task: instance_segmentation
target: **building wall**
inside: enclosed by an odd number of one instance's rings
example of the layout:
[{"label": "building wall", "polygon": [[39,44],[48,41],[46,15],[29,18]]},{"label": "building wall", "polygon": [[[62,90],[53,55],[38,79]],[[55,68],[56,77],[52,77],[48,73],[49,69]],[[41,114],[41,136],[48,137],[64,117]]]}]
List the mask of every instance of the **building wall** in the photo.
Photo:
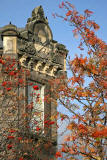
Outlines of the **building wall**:
[{"label": "building wall", "polygon": [[[24,29],[19,29],[15,26],[11,24],[4,26],[0,31],[0,35],[3,41],[3,46],[0,50],[1,55],[3,60],[10,57],[9,63],[7,67],[11,66],[13,63],[13,59],[16,60],[16,63],[12,70],[16,72],[22,68],[23,68],[20,73],[15,79],[11,76],[6,78],[7,71],[1,67],[2,74],[0,71],[1,77],[0,84],[0,94],[2,94],[0,98],[0,115],[1,113],[0,122],[0,131],[2,136],[0,137],[2,152],[3,160],[11,160],[18,159],[18,152],[26,154],[24,156],[26,157],[28,152],[31,151],[32,146],[36,146],[36,150],[31,160],[35,160],[34,156],[38,155],[37,159],[46,160],[55,159],[55,155],[57,144],[57,117],[53,120],[52,119],[57,113],[57,100],[55,96],[51,91],[51,86],[48,80],[57,78],[60,74],[65,74],[66,70],[66,61],[67,51],[64,45],[60,44],[56,41],[53,40],[53,36],[50,28],[48,24],[47,18],[45,18],[43,10],[41,6],[39,6],[32,11],[32,17],[28,18],[27,24]],[[36,112],[36,117],[33,113],[35,109],[28,109],[32,105],[29,106],[29,90],[33,91],[33,89],[27,84],[32,81],[34,85],[38,85],[41,88],[40,93],[40,98],[43,99],[42,104],[35,103],[33,97],[33,108],[37,107],[41,110],[42,114],[41,120]],[[23,137],[21,144],[17,142],[17,153],[6,149],[7,142],[9,143],[4,134],[8,135],[8,131],[11,129],[15,129],[17,132],[14,133],[14,136],[19,137],[17,136]],[[37,132],[37,130],[33,132],[31,125],[31,121],[35,120],[39,119],[41,121],[39,127],[43,126],[43,129],[41,133]],[[12,90],[6,93],[4,91],[4,96],[2,93],[2,89],[4,88],[1,83],[5,81],[11,81],[14,87],[8,84],[8,88],[11,86]],[[54,121],[53,125],[46,125],[44,121],[50,121]],[[22,79],[24,83],[24,86],[18,85],[19,79]],[[31,71],[29,76],[25,70],[23,73],[23,69]],[[34,127],[36,128],[37,123]],[[11,157],[12,153],[14,155]],[[16,68],[16,70],[13,69]],[[39,93],[39,91],[36,92]]]}]

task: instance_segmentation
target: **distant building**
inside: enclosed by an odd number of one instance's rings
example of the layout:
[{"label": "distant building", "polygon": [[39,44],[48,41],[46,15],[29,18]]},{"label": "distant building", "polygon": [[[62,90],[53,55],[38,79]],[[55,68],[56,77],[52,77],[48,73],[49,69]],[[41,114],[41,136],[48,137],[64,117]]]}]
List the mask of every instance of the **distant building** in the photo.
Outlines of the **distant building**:
[{"label": "distant building", "polygon": [[[58,43],[57,41],[53,40],[53,37],[52,32],[48,24],[48,19],[44,16],[44,12],[42,6],[39,6],[32,11],[32,14],[30,18],[28,18],[25,28],[19,28],[12,24],[11,23],[1,28],[0,29],[0,55],[5,58],[5,56],[9,55],[12,57],[10,58],[15,58],[19,60],[21,65],[25,68],[28,68],[31,72],[31,76],[27,78],[26,76],[26,78],[29,83],[34,82],[39,86],[38,95],[39,93],[42,100],[43,100],[48,91],[50,91],[50,86],[48,82],[51,78],[54,78],[59,76],[60,75],[66,74],[66,57],[68,52],[64,45]],[[40,103],[35,103],[35,99],[28,95],[33,92],[32,87],[33,86],[28,86],[22,90],[25,94],[27,98],[27,103],[33,102],[34,107],[35,111],[38,107],[42,114],[40,119],[38,116],[33,115],[31,119],[33,121],[28,125],[30,125],[32,132],[34,128],[34,120],[39,121],[40,121],[40,126],[44,127],[43,128],[43,135],[49,137],[53,140],[54,150],[55,150],[57,143],[56,144],[57,138],[57,129],[56,124],[51,125],[51,128],[47,129],[44,124],[44,119],[45,115],[49,115],[51,118],[51,116],[56,114],[56,112],[57,106],[52,102],[48,103],[44,101]],[[6,125],[7,124],[11,122],[10,121],[12,122],[13,116],[12,119],[6,119],[2,117],[5,117],[1,115],[0,122],[0,124],[4,123],[3,121],[5,120]],[[46,155],[40,155],[40,159],[42,160],[49,160],[51,156],[49,158],[46,152]],[[0,136],[4,136],[2,134],[2,130],[4,126],[4,125],[0,125],[0,132],[1,132]],[[2,147],[1,147],[0,152],[3,152]],[[1,146],[2,146],[3,146],[2,142],[0,142]],[[52,95],[51,91],[49,95]],[[6,160],[4,159],[2,158],[2,160]],[[3,114],[3,112],[0,112],[1,113]],[[47,159],[46,158],[47,155]]]}]

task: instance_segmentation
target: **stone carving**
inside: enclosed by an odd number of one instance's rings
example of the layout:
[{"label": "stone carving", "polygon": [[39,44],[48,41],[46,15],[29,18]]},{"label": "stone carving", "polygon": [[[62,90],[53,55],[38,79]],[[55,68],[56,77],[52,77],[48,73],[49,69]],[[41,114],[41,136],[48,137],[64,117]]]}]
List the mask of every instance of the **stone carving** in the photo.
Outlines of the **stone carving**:
[{"label": "stone carving", "polygon": [[35,55],[36,54],[36,50],[34,46],[33,42],[30,42],[24,41],[20,47],[19,48],[19,54],[21,54],[24,55],[22,54]]},{"label": "stone carving", "polygon": [[68,53],[68,51],[64,45],[59,43],[57,43],[56,46],[57,51],[63,51],[67,53]]},{"label": "stone carving", "polygon": [[44,12],[42,6],[41,6],[34,8],[34,10],[32,12],[32,17],[35,17],[40,16],[40,18],[44,17]]},{"label": "stone carving", "polygon": [[28,23],[34,20],[38,21],[39,20],[43,21],[47,23],[48,23],[48,21],[47,17],[45,18],[44,12],[42,6],[39,6],[35,8],[34,9],[32,12],[32,17],[30,19],[29,17],[27,23]]},{"label": "stone carving", "polygon": [[[31,57],[33,57],[33,60],[41,60],[45,62],[47,61],[49,62],[58,64],[63,65],[63,56],[58,56],[60,55],[59,52],[60,51],[64,52],[65,47],[59,44],[56,45],[58,46],[54,46],[52,43],[51,46],[50,45],[45,44],[44,47],[42,43],[42,45],[37,44],[33,45],[35,44],[33,42],[29,42],[22,40],[22,41],[19,46],[20,46],[19,51],[19,55],[21,55],[21,57],[25,55],[26,56],[30,58]],[[49,45],[51,47],[49,49]],[[36,48],[37,46],[37,50]]]},{"label": "stone carving", "polygon": [[[42,6],[40,6],[36,8],[33,9],[31,18],[29,18],[24,31],[22,31],[20,35],[22,40],[21,41],[20,45],[19,43],[20,48],[19,49],[19,53],[20,57],[25,56],[30,57],[23,63],[29,66],[33,66],[32,63],[34,64],[36,60],[37,61],[42,61],[46,63],[48,63],[47,62],[52,64],[57,65],[59,64],[60,68],[63,68],[64,62],[64,58],[66,54],[67,56],[68,51],[67,51],[65,46],[59,43],[56,42],[58,41],[54,41],[53,38],[51,30],[48,24],[47,18],[45,18],[44,12]],[[31,60],[32,57],[33,59],[33,61],[29,61],[27,60]]]},{"label": "stone carving", "polygon": [[43,44],[44,43],[52,40],[53,38],[53,37],[50,27],[49,28],[47,17],[45,17],[44,12],[42,6],[39,6],[33,9],[31,18],[28,18],[26,26],[26,30],[25,31],[21,33],[23,37],[24,36],[27,39],[31,41],[37,43],[35,42]]}]

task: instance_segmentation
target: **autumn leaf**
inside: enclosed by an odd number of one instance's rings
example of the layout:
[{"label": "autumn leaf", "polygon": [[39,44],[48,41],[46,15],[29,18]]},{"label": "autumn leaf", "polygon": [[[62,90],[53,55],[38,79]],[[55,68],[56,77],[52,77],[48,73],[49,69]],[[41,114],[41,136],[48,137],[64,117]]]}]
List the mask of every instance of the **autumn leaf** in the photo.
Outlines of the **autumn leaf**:
[{"label": "autumn leaf", "polygon": [[2,84],[2,86],[6,86],[7,84],[7,82],[5,80]]},{"label": "autumn leaf", "polygon": [[66,14],[66,16],[70,16],[72,13],[72,11],[70,9]]},{"label": "autumn leaf", "polygon": [[21,139],[22,141],[22,137],[18,137],[19,142]]},{"label": "autumn leaf", "polygon": [[87,15],[93,14],[93,12],[87,9],[84,11]]},{"label": "autumn leaf", "polygon": [[2,64],[2,59],[0,59],[0,63]]},{"label": "autumn leaf", "polygon": [[76,127],[77,127],[76,123],[75,122],[71,122],[67,127],[67,129],[71,130],[75,128]]},{"label": "autumn leaf", "polygon": [[51,121],[50,120],[49,125],[51,125],[55,124],[55,121]]},{"label": "autumn leaf", "polygon": [[7,147],[8,150],[12,149],[13,145],[12,144],[8,144]]},{"label": "autumn leaf", "polygon": [[11,89],[11,87],[6,88],[7,91],[10,91]]},{"label": "autumn leaf", "polygon": [[67,153],[68,151],[64,146],[61,148],[61,152]]},{"label": "autumn leaf", "polygon": [[101,129],[97,130],[99,129],[95,130],[92,134],[92,137],[97,138],[103,137],[107,137],[107,127],[104,127],[106,128],[99,130]]},{"label": "autumn leaf", "polygon": [[61,153],[59,151],[57,152],[56,152],[55,156],[56,158],[61,157],[62,157]]},{"label": "autumn leaf", "polygon": [[9,74],[10,76],[14,76],[15,74],[14,70],[13,72],[12,70]]},{"label": "autumn leaf", "polygon": [[36,84],[35,86],[33,86],[34,91],[35,90],[39,90],[39,88]]},{"label": "autumn leaf", "polygon": [[37,125],[36,130],[36,131],[40,131],[40,129]]},{"label": "autumn leaf", "polygon": [[10,139],[14,139],[14,136],[9,136],[6,138]]},{"label": "autumn leaf", "polygon": [[20,157],[19,160],[24,160],[24,158],[22,157]]},{"label": "autumn leaf", "polygon": [[20,79],[18,80],[21,85],[23,83],[23,79]]},{"label": "autumn leaf", "polygon": [[17,131],[13,129],[12,129],[7,132],[14,133]]}]

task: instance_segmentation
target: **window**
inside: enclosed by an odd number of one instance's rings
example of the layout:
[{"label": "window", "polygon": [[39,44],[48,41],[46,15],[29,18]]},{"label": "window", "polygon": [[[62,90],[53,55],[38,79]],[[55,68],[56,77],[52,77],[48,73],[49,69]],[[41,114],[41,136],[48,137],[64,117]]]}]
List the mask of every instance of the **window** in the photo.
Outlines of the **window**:
[{"label": "window", "polygon": [[5,53],[13,53],[13,40],[7,39],[6,43],[4,47],[5,47],[4,50],[5,48]]},{"label": "window", "polygon": [[37,83],[35,84],[37,85],[39,89],[38,90],[34,90],[33,86],[28,86],[28,104],[32,104],[33,105],[31,114],[30,123],[30,127],[33,132],[36,132],[36,129],[37,127],[42,129],[43,131],[44,129],[44,90],[45,86]]}]

